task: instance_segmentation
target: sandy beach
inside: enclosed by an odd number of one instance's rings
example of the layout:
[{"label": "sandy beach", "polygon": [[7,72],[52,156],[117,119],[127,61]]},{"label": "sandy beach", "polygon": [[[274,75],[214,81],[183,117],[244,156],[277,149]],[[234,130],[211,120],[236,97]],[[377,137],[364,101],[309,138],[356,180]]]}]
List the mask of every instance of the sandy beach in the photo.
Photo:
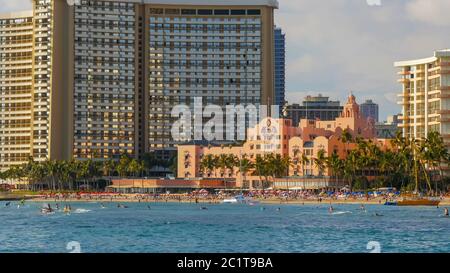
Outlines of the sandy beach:
[{"label": "sandy beach", "polygon": [[[194,198],[183,198],[179,199],[175,198],[138,198],[134,196],[129,196],[125,197],[103,198],[67,198],[63,199],[59,198],[28,198],[27,201],[40,202],[70,202],[74,203],[78,202],[123,203],[185,203],[216,204],[222,203],[224,198],[198,198],[197,200]],[[323,199],[321,201],[310,199],[300,200],[302,199],[289,200],[277,198],[270,198],[264,199],[258,198],[252,199],[263,204],[272,204],[307,205],[330,204],[353,204],[358,205],[362,204],[367,205],[384,205],[385,201],[383,198],[378,198],[366,200],[364,199],[349,199],[345,200],[337,199]],[[442,206],[450,206],[450,198],[444,198],[439,205]]]}]

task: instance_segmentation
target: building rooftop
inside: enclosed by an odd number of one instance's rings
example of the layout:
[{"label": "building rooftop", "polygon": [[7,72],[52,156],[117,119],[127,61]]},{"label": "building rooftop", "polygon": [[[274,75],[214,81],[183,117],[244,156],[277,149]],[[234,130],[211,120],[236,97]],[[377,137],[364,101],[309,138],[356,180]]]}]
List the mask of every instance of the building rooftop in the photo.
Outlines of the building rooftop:
[{"label": "building rooftop", "polygon": [[139,3],[150,4],[173,5],[194,5],[192,6],[198,5],[221,6],[268,6],[278,8],[279,4],[277,0],[238,0],[240,1],[234,0],[115,0],[117,1],[121,1]]},{"label": "building rooftop", "polygon": [[4,19],[19,18],[24,18],[31,17],[33,16],[33,12],[32,10],[29,10],[25,11],[16,12],[4,13],[0,13],[0,19]]},{"label": "building rooftop", "polygon": [[443,50],[438,50],[434,52],[434,57],[430,57],[421,59],[410,60],[394,62],[394,66],[397,67],[412,66],[417,65],[430,63],[434,62],[440,57],[450,57],[450,49],[441,49]]}]

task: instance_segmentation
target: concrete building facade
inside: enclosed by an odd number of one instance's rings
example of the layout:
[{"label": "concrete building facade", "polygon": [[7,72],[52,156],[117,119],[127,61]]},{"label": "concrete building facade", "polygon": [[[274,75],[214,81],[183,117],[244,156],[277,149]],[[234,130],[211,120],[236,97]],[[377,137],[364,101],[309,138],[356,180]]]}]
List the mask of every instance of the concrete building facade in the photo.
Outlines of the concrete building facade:
[{"label": "concrete building facade", "polygon": [[33,84],[33,16],[32,12],[24,12],[20,13],[16,13],[0,15],[0,170],[5,170],[13,165],[26,162],[32,154],[33,141],[32,138],[32,119],[33,94],[32,90]]},{"label": "concrete building facade", "polygon": [[332,101],[327,97],[323,96],[320,94],[317,96],[309,96],[305,97],[301,105],[297,104],[288,105],[285,109],[285,115],[292,120],[294,125],[297,125],[301,119],[317,119],[325,121],[333,120],[340,116],[343,110],[343,106],[341,106],[339,101]]},{"label": "concrete building facade", "polygon": [[[336,152],[342,159],[347,156],[348,151],[355,148],[356,144],[345,144],[340,140],[344,130],[348,130],[354,138],[359,137],[376,141],[375,134],[375,125],[373,121],[363,118],[358,105],[354,96],[350,96],[339,117],[331,121],[325,121],[306,119],[302,119],[298,125],[294,125],[291,120],[267,118],[263,120],[254,128],[250,128],[247,141],[241,146],[209,145],[197,145],[187,144],[178,146],[178,177],[187,179],[202,178],[212,178],[235,179],[237,187],[250,188],[260,188],[263,178],[254,175],[252,170],[245,174],[236,167],[231,170],[217,169],[211,172],[202,170],[201,165],[202,159],[209,155],[220,157],[222,155],[234,155],[239,159],[246,158],[254,163],[258,155],[263,156],[269,154],[278,154],[284,156],[289,156],[293,163],[289,170],[289,176],[300,177],[323,177],[331,175],[331,170],[326,169],[321,173],[312,160],[318,156],[319,151],[323,150],[326,157]],[[309,159],[309,163],[301,165],[301,159],[304,154]],[[380,145],[384,146],[386,142],[382,141]]]},{"label": "concrete building facade", "polygon": [[379,122],[379,106],[371,100],[366,100],[365,102],[361,104],[360,109],[361,107],[361,112],[364,118],[371,118],[375,120],[375,122]]},{"label": "concrete building facade", "polygon": [[[26,110],[20,125],[26,129],[18,139],[11,138],[12,131],[6,127],[18,127],[2,117],[1,138],[5,143],[0,152],[8,166],[22,163],[31,155],[37,162],[49,159],[97,159],[118,158],[123,152],[137,158],[147,152],[158,152],[166,159],[177,150],[169,132],[174,119],[170,115],[173,106],[180,104],[193,105],[194,97],[201,97],[204,103],[224,106],[230,104],[266,104],[274,101],[274,11],[278,6],[278,2],[273,0],[213,1],[196,0],[192,1],[178,0],[80,0],[76,1],[56,0],[33,0],[33,11],[23,15],[7,15],[0,17],[2,21],[0,36],[2,47],[2,58],[1,75],[6,85],[2,85],[2,109]],[[12,68],[9,58],[15,58],[5,47],[16,47],[29,59],[14,63],[18,68]],[[25,90],[24,97],[17,101],[25,106],[13,105],[10,96],[12,88],[9,83]],[[7,140],[12,143],[20,142],[20,147],[8,147]],[[18,39],[9,38],[13,27]],[[13,96],[21,96],[16,90]],[[25,69],[24,74],[17,69]],[[20,23],[25,18],[26,22]]]},{"label": "concrete building facade", "polygon": [[278,105],[281,111],[285,103],[286,99],[285,95],[286,83],[286,34],[282,30],[282,29],[277,27],[274,31],[275,47],[275,101],[274,105]]},{"label": "concrete building facade", "polygon": [[398,74],[400,77],[399,81],[402,85],[402,93],[398,96],[402,99],[399,103],[402,107],[403,114],[400,126],[403,132],[403,136],[408,138],[425,139],[431,131],[438,131],[443,137],[446,144],[450,149],[450,50],[441,50],[435,52],[433,57],[415,60],[396,62],[394,65],[400,70]]}]

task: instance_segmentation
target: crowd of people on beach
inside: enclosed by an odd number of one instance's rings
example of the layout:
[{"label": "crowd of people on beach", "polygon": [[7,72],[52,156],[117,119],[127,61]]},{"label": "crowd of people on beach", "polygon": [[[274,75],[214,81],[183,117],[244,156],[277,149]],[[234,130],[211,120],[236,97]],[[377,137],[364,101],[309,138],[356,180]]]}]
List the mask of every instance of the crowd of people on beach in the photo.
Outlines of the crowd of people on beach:
[{"label": "crowd of people on beach", "polygon": [[[319,192],[310,190],[300,191],[262,190],[255,190],[242,192],[236,191],[217,191],[198,190],[187,193],[144,193],[136,193],[132,194],[105,192],[84,192],[62,193],[42,193],[33,199],[63,201],[96,201],[113,202],[117,201],[136,202],[175,202],[204,203],[221,203],[224,199],[231,198],[238,195],[258,201],[279,202],[316,202],[321,203],[334,202],[367,202],[383,204],[386,202],[394,201],[400,197],[400,192],[388,191],[357,192],[339,191],[332,192],[322,191]],[[450,198],[449,192],[446,194],[442,194],[438,197],[442,200]]]}]

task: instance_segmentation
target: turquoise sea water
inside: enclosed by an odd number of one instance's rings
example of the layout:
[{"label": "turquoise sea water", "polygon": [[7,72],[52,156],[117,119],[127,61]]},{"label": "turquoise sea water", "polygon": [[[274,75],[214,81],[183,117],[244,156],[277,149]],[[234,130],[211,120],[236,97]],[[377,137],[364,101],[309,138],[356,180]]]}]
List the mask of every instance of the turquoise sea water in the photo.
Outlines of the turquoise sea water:
[{"label": "turquoise sea water", "polygon": [[207,211],[199,208],[206,205],[168,203],[128,203],[129,208],[117,208],[117,204],[104,204],[108,207],[102,209],[100,203],[72,203],[73,212],[68,216],[59,211],[52,215],[41,215],[40,210],[42,203],[27,203],[25,207],[17,208],[17,202],[6,208],[4,202],[0,202],[0,252],[70,252],[66,249],[69,242],[79,242],[82,252],[124,252],[128,253],[179,252],[229,252],[233,253],[250,252],[289,252],[302,253],[306,252],[361,253],[370,252],[366,245],[371,241],[379,242],[382,252],[450,252],[450,219],[442,216],[444,208],[426,207],[400,207],[366,206],[367,212],[360,211],[358,205],[334,205],[338,214],[329,214],[327,205],[261,205],[257,206],[237,205],[207,205]]}]

